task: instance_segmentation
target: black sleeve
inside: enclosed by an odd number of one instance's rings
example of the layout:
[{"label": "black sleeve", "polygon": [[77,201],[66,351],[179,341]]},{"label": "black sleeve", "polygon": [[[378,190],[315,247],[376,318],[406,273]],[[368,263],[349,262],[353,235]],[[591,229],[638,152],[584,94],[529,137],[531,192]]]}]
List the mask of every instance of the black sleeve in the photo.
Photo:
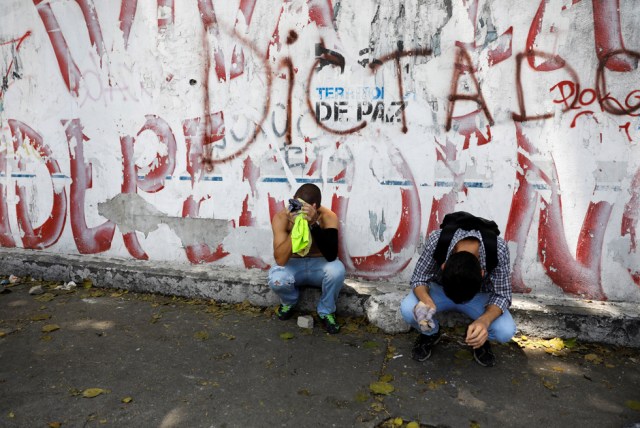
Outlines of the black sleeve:
[{"label": "black sleeve", "polygon": [[324,229],[317,225],[310,228],[313,241],[315,243],[322,254],[329,262],[333,261],[337,258],[338,252],[338,230],[335,228],[330,228]]}]

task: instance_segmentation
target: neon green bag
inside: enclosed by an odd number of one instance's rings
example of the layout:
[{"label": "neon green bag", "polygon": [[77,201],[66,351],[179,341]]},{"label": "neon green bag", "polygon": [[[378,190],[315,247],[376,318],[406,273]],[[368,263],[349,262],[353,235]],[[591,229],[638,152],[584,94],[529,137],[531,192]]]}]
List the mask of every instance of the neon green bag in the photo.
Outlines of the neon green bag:
[{"label": "neon green bag", "polygon": [[301,214],[296,216],[291,234],[292,246],[292,252],[303,257],[308,254],[311,246],[311,237],[308,222],[304,215]]}]

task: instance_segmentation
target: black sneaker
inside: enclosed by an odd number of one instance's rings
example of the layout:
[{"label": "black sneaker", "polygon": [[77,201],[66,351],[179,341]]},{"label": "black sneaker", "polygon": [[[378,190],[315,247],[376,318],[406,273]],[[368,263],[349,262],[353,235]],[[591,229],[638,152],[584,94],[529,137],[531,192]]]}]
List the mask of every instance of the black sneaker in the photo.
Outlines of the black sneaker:
[{"label": "black sneaker", "polygon": [[323,326],[327,332],[331,334],[335,334],[339,332],[341,326],[337,322],[334,314],[328,314],[326,315],[319,315],[320,320]]},{"label": "black sneaker", "polygon": [[441,335],[440,331],[439,331],[432,335],[419,334],[414,344],[412,351],[412,359],[422,362],[428,359],[431,355],[431,351],[433,346],[437,344],[441,340]]},{"label": "black sneaker", "polygon": [[481,347],[473,350],[473,354],[475,361],[479,364],[484,367],[493,367],[496,361],[495,356],[491,350],[491,346],[488,339]]},{"label": "black sneaker", "polygon": [[278,307],[275,311],[276,314],[279,319],[283,321],[291,318],[293,314],[294,309],[293,305],[280,304]]}]

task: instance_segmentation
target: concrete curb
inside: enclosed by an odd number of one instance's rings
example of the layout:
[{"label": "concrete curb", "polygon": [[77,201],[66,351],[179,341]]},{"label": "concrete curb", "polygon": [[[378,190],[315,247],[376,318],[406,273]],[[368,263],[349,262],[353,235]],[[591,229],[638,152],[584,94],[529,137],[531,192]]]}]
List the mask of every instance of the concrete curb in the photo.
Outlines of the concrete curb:
[{"label": "concrete curb", "polygon": [[[0,252],[0,272],[5,275],[13,275],[53,281],[74,281],[79,284],[88,277],[96,287],[124,289],[135,292],[155,293],[236,303],[247,301],[256,306],[275,306],[279,301],[267,286],[267,273],[263,271],[207,265],[193,265],[132,260],[108,259],[94,256],[58,255],[31,250],[2,248]],[[521,333],[537,337],[576,338],[580,340],[640,348],[640,305],[621,302],[594,302],[575,299],[535,297],[515,295],[511,311]],[[337,313],[341,315],[366,316],[369,321],[388,334],[400,333],[410,331],[399,312],[400,302],[408,292],[408,285],[389,282],[374,282],[349,278],[339,298]],[[301,310],[313,311],[319,294],[319,290],[308,288],[302,293],[299,305]],[[439,314],[445,326],[465,321],[464,317],[456,314]]]}]

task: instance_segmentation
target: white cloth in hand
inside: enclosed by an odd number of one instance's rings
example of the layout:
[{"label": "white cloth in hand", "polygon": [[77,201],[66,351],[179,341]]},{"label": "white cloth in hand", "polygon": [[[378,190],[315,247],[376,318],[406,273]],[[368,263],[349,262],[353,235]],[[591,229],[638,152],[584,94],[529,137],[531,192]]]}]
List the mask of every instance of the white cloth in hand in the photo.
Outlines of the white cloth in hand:
[{"label": "white cloth in hand", "polygon": [[414,318],[418,323],[422,332],[429,332],[435,328],[435,321],[432,319],[436,312],[434,308],[428,306],[424,303],[420,301],[413,309]]}]

